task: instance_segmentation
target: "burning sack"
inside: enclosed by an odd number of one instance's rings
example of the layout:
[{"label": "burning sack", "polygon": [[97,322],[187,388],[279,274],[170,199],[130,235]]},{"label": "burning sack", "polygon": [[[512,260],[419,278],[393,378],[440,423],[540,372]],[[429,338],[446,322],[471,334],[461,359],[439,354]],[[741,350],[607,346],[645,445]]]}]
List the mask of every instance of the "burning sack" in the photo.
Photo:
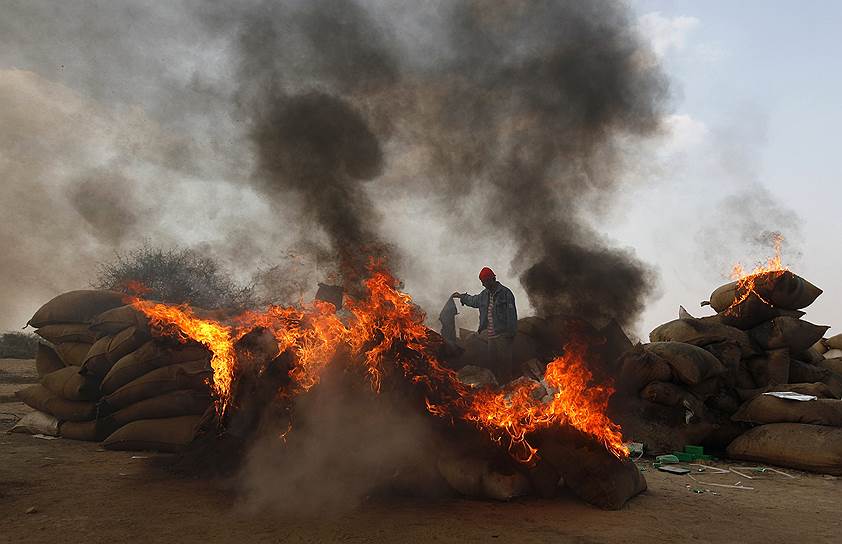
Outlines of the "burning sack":
[{"label": "burning sack", "polygon": [[[777,270],[750,276],[753,283],[750,288],[752,293],[772,306],[788,310],[800,310],[812,304],[823,291],[803,278],[787,270]],[[731,307],[744,296],[747,289],[745,278],[726,284],[716,289],[710,296],[710,305],[718,312],[724,311]]]},{"label": "burning sack", "polygon": [[782,399],[769,395],[761,394],[746,403],[731,417],[734,421],[758,424],[781,423],[801,423],[842,427],[842,400],[825,398],[809,401],[798,401]]},{"label": "burning sack", "polygon": [[776,423],[753,428],[735,439],[726,449],[730,458],[764,463],[827,474],[842,475],[842,428],[796,423]]},{"label": "burning sack", "polygon": [[108,450],[141,451],[149,450],[154,451],[176,453],[183,451],[193,440],[203,416],[189,415],[170,418],[141,420],[132,422],[120,428],[107,437],[103,443],[103,447]]},{"label": "burning sack", "polygon": [[123,305],[124,294],[118,292],[105,290],[79,290],[68,292],[57,296],[42,306],[26,324],[38,328],[57,324],[78,323],[89,323],[97,316],[107,310]]},{"label": "burning sack", "polygon": [[462,496],[476,498],[485,498],[503,501],[526,495],[530,492],[530,484],[526,476],[519,472],[503,473],[492,469],[489,460],[468,455],[447,454],[440,457],[437,462],[438,471],[451,488]]}]

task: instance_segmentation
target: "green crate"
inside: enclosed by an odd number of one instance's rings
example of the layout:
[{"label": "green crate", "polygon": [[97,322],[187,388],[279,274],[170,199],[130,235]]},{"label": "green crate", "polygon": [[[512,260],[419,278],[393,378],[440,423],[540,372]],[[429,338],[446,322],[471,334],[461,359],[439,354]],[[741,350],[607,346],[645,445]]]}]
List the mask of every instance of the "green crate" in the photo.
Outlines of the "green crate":
[{"label": "green crate", "polygon": [[694,461],[697,457],[693,454],[685,452],[673,452],[673,455],[681,462],[687,462]]},{"label": "green crate", "polygon": [[694,454],[700,456],[704,455],[704,447],[701,446],[687,445],[684,448],[684,452],[688,453],[689,454]]}]

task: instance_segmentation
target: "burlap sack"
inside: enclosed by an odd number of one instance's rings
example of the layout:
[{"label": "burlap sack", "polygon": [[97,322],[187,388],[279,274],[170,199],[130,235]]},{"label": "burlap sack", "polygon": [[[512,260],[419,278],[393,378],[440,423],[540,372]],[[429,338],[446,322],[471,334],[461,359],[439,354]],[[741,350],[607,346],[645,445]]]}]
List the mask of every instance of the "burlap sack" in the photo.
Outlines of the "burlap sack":
[{"label": "burlap sack", "polygon": [[149,340],[149,336],[146,330],[133,327],[129,327],[114,335],[108,345],[105,355],[106,359],[112,366],[123,357],[140,348],[143,344]]},{"label": "burlap sack", "polygon": [[693,345],[676,342],[654,342],[644,346],[647,352],[655,354],[668,363],[676,379],[688,385],[697,385],[707,379],[724,373],[726,369],[722,363],[708,351]]},{"label": "burlap sack", "polygon": [[787,348],[767,351],[764,356],[751,358],[745,360],[745,364],[751,373],[753,380],[757,387],[764,387],[772,384],[789,383],[790,362],[789,351]]},{"label": "burlap sack", "polygon": [[36,370],[40,378],[49,374],[66,367],[64,363],[55,351],[51,347],[39,342],[36,353],[35,362]]},{"label": "burlap sack", "polygon": [[815,382],[813,383],[793,383],[772,385],[764,387],[748,389],[737,389],[737,393],[742,401],[748,401],[765,392],[774,391],[789,391],[802,394],[815,396],[819,398],[835,398],[831,389],[825,384],[821,382]]},{"label": "burlap sack", "polygon": [[656,354],[648,352],[639,344],[631,350],[622,355],[618,361],[619,375],[615,385],[619,391],[636,394],[650,383],[655,382],[667,382],[671,381],[673,374],[669,364]]},{"label": "burlap sack", "polygon": [[114,365],[102,381],[100,388],[104,394],[109,395],[121,387],[155,369],[174,364],[198,360],[205,361],[210,361],[210,353],[205,347],[191,345],[176,349],[161,347],[155,340],[146,343],[138,349],[122,358]]},{"label": "burlap sack", "polygon": [[29,321],[28,325],[39,328],[49,325],[67,323],[89,323],[98,315],[107,310],[123,305],[124,294],[118,292],[102,290],[77,290],[62,294],[54,298],[42,306]]},{"label": "burlap sack", "polygon": [[55,416],[36,410],[25,415],[7,432],[12,433],[41,434],[48,436],[59,436],[59,420]]},{"label": "burlap sack", "polygon": [[148,320],[144,314],[130,305],[125,305],[105,311],[97,316],[90,325],[91,330],[108,335],[114,335],[130,327],[134,327],[139,330],[144,331],[148,330]]},{"label": "burlap sack", "polygon": [[96,336],[94,332],[90,330],[87,324],[79,324],[69,323],[67,324],[57,324],[44,326],[36,330],[35,333],[53,344],[58,344],[67,342],[92,343],[96,340]]},{"label": "burlap sack", "polygon": [[725,341],[717,343],[711,344],[704,346],[704,349],[712,354],[722,363],[726,370],[721,376],[723,384],[731,388],[736,387],[739,371],[742,359],[742,350],[737,344],[731,341]]},{"label": "burlap sack", "polygon": [[212,371],[207,361],[201,360],[165,366],[151,371],[121,387],[103,399],[112,408],[119,409],[149,398],[172,391],[180,389],[190,389],[200,391],[208,391],[207,381],[212,379]]},{"label": "burlap sack", "polygon": [[107,354],[109,345],[114,337],[106,336],[97,340],[91,347],[86,355],[80,370],[83,374],[92,376],[101,380],[108,372],[114,364],[108,360]]},{"label": "burlap sack", "polygon": [[144,420],[131,422],[112,433],[103,443],[103,447],[110,450],[141,451],[147,450],[176,453],[184,450],[192,441],[203,416],[191,415],[171,418]]},{"label": "burlap sack", "polygon": [[842,349],[842,334],[838,334],[825,340],[824,343],[828,349]]},{"label": "burlap sack", "polygon": [[57,396],[42,385],[35,385],[15,392],[16,397],[29,406],[37,410],[53,415],[60,420],[75,421],[84,421],[94,419],[96,412],[96,404],[92,402],[87,402],[67,400]]},{"label": "burlap sack", "polygon": [[438,457],[437,466],[440,474],[452,489],[461,495],[468,497],[479,497],[483,496],[482,479],[488,468],[488,460],[478,457],[464,455],[448,454]]},{"label": "burlap sack", "polygon": [[91,421],[77,422],[69,421],[63,422],[59,428],[59,434],[62,438],[81,441],[87,441],[96,442],[100,441],[104,438],[98,431],[98,425],[96,420]]},{"label": "burlap sack", "polygon": [[702,319],[717,322],[721,324],[737,328],[745,331],[777,317],[790,317],[798,319],[804,316],[805,312],[798,310],[787,310],[770,306],[753,294],[735,306],[719,312],[715,315],[702,318]]},{"label": "burlap sack", "polygon": [[652,331],[649,336],[651,342],[664,342],[671,341],[687,343],[701,347],[725,341],[729,341],[739,346],[743,356],[749,356],[755,353],[755,349],[752,345],[747,333],[734,327],[727,326],[715,321],[700,319],[677,319],[659,326]]},{"label": "burlap sack", "polygon": [[819,399],[812,401],[796,401],[777,398],[769,395],[761,394],[746,403],[731,417],[735,421],[757,424],[780,423],[802,423],[818,425],[842,426],[842,400],[834,399]]},{"label": "burlap sack", "polygon": [[839,374],[842,374],[842,358],[831,358],[822,360],[816,365],[818,366]]},{"label": "burlap sack", "polygon": [[203,414],[212,403],[212,399],[208,391],[203,392],[188,390],[175,390],[161,395],[143,400],[122,409],[114,413],[110,417],[115,424],[122,426],[133,421]]},{"label": "burlap sack", "polygon": [[517,325],[517,332],[525,334],[534,338],[538,338],[546,327],[546,323],[544,319],[536,316],[531,316],[529,317],[519,319]]},{"label": "burlap sack", "polygon": [[97,400],[99,396],[99,390],[97,381],[88,376],[80,375],[78,367],[65,367],[43,377],[41,383],[49,390],[53,393],[67,400],[82,401],[90,401]]},{"label": "burlap sack", "polygon": [[[754,290],[765,300],[770,302],[772,306],[790,310],[798,310],[809,306],[823,291],[800,277],[788,271],[780,271],[758,275],[754,281]],[[718,313],[731,306],[741,293],[737,293],[738,282],[734,281],[718,288],[711,294],[710,301],[711,305]]]},{"label": "burlap sack", "polygon": [[778,317],[752,329],[749,334],[756,344],[764,350],[770,350],[784,348],[789,348],[791,352],[797,352],[805,350],[817,342],[829,328],[828,326],[820,326],[798,319],[787,317]]},{"label": "burlap sack", "polygon": [[91,344],[85,343],[68,342],[56,345],[54,349],[66,366],[74,366],[78,367],[83,364],[91,347]]},{"label": "burlap sack", "polygon": [[727,449],[728,456],[735,459],[745,460],[822,473],[837,475],[842,475],[842,429],[825,426],[794,423],[778,423],[765,425],[751,429],[731,442]]}]

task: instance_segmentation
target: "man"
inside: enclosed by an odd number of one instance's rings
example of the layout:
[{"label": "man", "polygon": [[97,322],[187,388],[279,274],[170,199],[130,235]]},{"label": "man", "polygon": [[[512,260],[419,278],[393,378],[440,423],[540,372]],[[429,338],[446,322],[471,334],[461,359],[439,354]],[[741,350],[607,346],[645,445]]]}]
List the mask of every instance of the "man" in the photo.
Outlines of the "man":
[{"label": "man", "polygon": [[488,358],[492,370],[501,384],[508,383],[512,378],[512,347],[517,328],[517,314],[514,296],[510,290],[497,281],[496,276],[490,268],[485,267],[480,271],[479,278],[485,288],[480,294],[476,295],[454,292],[451,298],[460,298],[461,304],[480,309],[480,318],[478,332],[488,338]]}]

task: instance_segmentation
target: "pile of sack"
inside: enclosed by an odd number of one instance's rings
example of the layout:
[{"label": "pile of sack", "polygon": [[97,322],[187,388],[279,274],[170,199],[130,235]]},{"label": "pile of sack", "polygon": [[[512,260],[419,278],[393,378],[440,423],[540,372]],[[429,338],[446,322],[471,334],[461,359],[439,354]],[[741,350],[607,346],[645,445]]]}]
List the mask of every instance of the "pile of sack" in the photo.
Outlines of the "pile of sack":
[{"label": "pile of sack", "polygon": [[16,429],[79,440],[102,441],[106,449],[179,451],[189,444],[203,415],[213,405],[208,382],[211,377],[210,353],[203,345],[152,336],[145,316],[126,303],[122,293],[102,290],[80,290],[62,294],[43,305],[28,323],[44,341],[39,345],[35,361],[40,383],[16,392],[17,398],[37,411],[20,420]]},{"label": "pile of sack", "polygon": [[654,453],[676,450],[687,444],[700,444],[728,451],[729,457],[842,475],[842,335],[822,339],[829,327],[806,322],[803,312],[823,291],[790,271],[775,271],[756,276],[752,290],[732,281],[713,292],[708,303],[718,314],[696,319],[680,308],[679,318],[653,329],[649,344],[638,345],[620,359],[617,399],[612,399],[614,415],[628,438],[642,442]]}]

